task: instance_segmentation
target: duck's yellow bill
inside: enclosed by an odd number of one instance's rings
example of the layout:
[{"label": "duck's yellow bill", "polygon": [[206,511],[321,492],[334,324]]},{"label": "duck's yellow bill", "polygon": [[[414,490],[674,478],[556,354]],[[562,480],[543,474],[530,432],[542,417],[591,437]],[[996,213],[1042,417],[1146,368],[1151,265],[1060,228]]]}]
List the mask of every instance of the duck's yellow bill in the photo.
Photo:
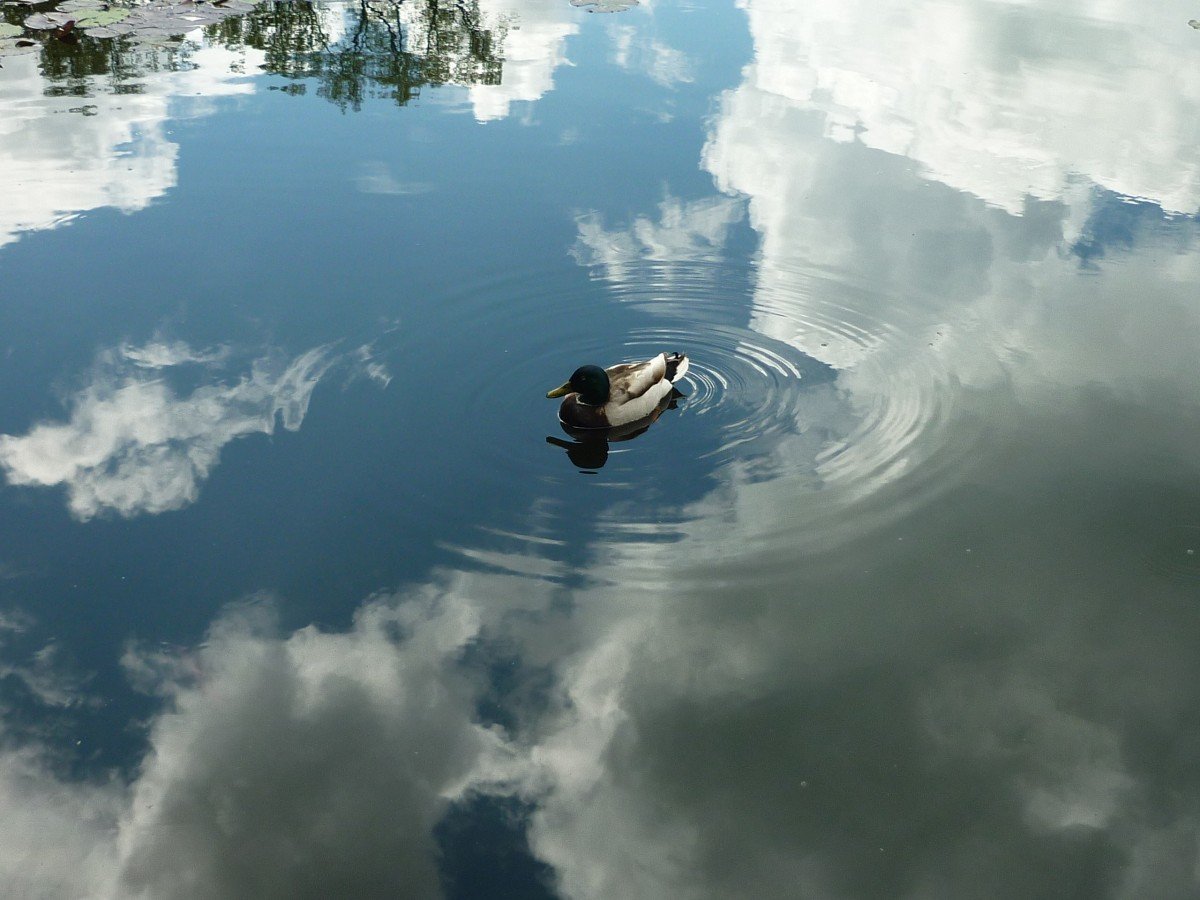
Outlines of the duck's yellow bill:
[{"label": "duck's yellow bill", "polygon": [[549,398],[556,398],[564,396],[572,391],[570,382],[568,381],[559,387],[547,392],[546,397]]}]

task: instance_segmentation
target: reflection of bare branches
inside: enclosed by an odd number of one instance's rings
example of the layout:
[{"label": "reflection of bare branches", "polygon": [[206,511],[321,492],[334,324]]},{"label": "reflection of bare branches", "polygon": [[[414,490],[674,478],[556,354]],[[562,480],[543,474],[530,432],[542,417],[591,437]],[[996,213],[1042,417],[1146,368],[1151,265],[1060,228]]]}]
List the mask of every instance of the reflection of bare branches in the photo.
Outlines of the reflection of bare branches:
[{"label": "reflection of bare branches", "polygon": [[343,38],[330,41],[327,16],[339,14],[337,9],[320,9],[309,3],[276,2],[262,5],[242,18],[226,20],[207,29],[212,39],[230,46],[247,45],[265,52],[265,70],[288,78],[317,80],[317,93],[342,107],[358,109],[368,96],[390,97],[400,106],[415,98],[425,84],[498,84],[501,80],[503,25],[486,28],[476,0],[461,0],[448,4],[441,0],[358,0],[343,13],[352,19]]},{"label": "reflection of bare branches", "polygon": [[370,14],[370,9],[367,0],[361,0],[359,7],[359,11],[357,28],[350,42],[355,51],[361,51],[363,40]]},{"label": "reflection of bare branches", "polygon": [[386,15],[380,15],[380,21],[388,31],[390,47],[393,53],[402,53],[401,40],[402,29],[397,10],[395,29]]},{"label": "reflection of bare branches", "polygon": [[37,49],[42,75],[49,83],[45,90],[47,96],[93,96],[97,91],[101,76],[106,80],[108,93],[116,94],[136,94],[143,90],[138,80],[150,73],[183,70],[191,67],[194,47],[185,42],[175,46],[152,46],[121,40],[84,39],[71,43],[55,40],[45,40]]}]

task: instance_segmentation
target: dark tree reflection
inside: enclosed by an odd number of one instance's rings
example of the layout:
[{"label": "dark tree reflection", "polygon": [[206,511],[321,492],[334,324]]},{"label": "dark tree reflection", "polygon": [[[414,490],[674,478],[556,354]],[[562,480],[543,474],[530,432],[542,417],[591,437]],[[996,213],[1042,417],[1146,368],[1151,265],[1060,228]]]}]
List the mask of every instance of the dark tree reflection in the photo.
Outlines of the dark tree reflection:
[{"label": "dark tree reflection", "polygon": [[191,57],[192,46],[186,43],[168,47],[159,46],[147,47],[125,40],[99,40],[84,37],[72,43],[48,39],[40,49],[41,73],[49,83],[45,91],[48,96],[90,96],[107,80],[107,92],[115,94],[131,94],[142,93],[141,79],[158,72],[185,70],[194,66]]},{"label": "dark tree reflection", "polygon": [[265,2],[244,17],[232,17],[206,29],[210,39],[230,47],[249,46],[265,53],[264,70],[291,79],[311,79],[317,81],[317,93],[344,108],[359,109],[367,97],[389,97],[401,106],[418,96],[422,86],[448,84],[497,84],[501,81],[504,26],[485,27],[477,2],[362,0],[345,6],[345,28],[338,37],[330,37],[330,11],[306,2]]}]

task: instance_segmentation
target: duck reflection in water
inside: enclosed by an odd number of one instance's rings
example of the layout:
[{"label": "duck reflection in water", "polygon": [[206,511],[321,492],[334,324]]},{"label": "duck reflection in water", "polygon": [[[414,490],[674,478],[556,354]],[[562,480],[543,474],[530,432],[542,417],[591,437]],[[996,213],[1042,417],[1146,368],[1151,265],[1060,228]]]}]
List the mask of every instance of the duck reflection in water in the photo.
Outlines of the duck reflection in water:
[{"label": "duck reflection in water", "polygon": [[646,432],[665,410],[677,409],[678,401],[686,396],[673,387],[671,391],[650,415],[629,424],[603,429],[592,429],[578,428],[559,421],[563,431],[574,439],[570,441],[553,436],[546,436],[547,443],[564,449],[571,462],[580,470],[598,470],[606,464],[609,453],[609,444],[631,440]]}]

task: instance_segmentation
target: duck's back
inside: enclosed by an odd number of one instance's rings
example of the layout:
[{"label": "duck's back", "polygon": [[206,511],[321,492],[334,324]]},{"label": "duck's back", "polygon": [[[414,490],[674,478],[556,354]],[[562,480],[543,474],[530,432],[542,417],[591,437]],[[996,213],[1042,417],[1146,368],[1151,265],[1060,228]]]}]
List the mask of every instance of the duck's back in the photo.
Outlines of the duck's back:
[{"label": "duck's back", "polygon": [[638,399],[667,377],[667,368],[666,355],[661,353],[646,362],[631,364],[620,364],[606,369],[611,385],[610,403],[623,404]]}]

